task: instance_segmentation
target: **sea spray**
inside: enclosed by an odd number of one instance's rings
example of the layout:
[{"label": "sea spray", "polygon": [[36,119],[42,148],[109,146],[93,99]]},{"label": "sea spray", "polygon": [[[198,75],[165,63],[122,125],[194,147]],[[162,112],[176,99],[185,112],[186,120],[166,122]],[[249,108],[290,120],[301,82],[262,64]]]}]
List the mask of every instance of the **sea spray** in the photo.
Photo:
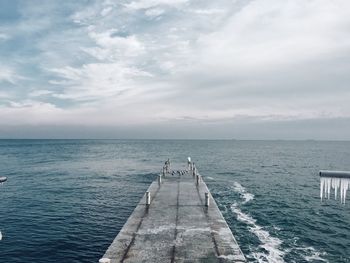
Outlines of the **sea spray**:
[{"label": "sea spray", "polygon": [[256,220],[249,215],[242,212],[238,207],[238,203],[233,203],[231,206],[231,211],[236,214],[238,220],[244,223],[249,225],[248,230],[255,235],[256,235],[261,243],[260,247],[266,250],[268,253],[258,252],[253,252],[252,255],[258,262],[262,262],[281,263],[285,262],[283,259],[285,252],[279,248],[282,243],[280,239],[271,236],[269,232],[265,230],[260,226],[256,224]]},{"label": "sea spray", "polygon": [[[320,261],[329,263],[328,261],[320,256],[326,256],[326,253],[317,251],[315,248],[311,247],[298,246],[291,248],[282,250],[280,247],[283,242],[279,238],[271,236],[271,234],[261,226],[256,223],[256,219],[245,213],[239,208],[239,204],[235,202],[230,207],[232,212],[237,215],[237,220],[244,223],[248,225],[248,230],[252,233],[258,238],[261,244],[258,246],[267,252],[256,251],[252,252],[250,256],[260,263],[285,263],[284,255],[293,251],[298,251],[297,254],[303,254],[302,257],[308,262]],[[254,199],[254,195],[250,193],[238,182],[234,182],[233,187],[234,191],[240,194],[240,196],[243,200],[240,204],[243,205]],[[327,184],[323,182],[322,187],[328,186],[332,185],[332,187],[339,184],[336,182]],[[273,226],[274,230],[280,231],[280,228]]]},{"label": "sea spray", "polygon": [[238,192],[244,200],[243,203],[244,204],[254,199],[254,195],[246,191],[246,190],[240,183],[236,182],[234,182],[233,188],[235,192]]}]

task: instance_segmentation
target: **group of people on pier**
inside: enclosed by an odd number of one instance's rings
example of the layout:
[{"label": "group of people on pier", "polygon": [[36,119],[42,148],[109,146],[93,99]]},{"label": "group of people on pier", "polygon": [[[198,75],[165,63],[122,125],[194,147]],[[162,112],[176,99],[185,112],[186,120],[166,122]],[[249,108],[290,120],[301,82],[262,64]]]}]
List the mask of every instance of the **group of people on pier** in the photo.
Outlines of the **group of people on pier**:
[{"label": "group of people on pier", "polygon": [[187,166],[187,170],[176,170],[178,171],[171,170],[171,164],[170,159],[167,159],[167,162],[166,160],[162,169],[162,175],[165,176],[166,174],[170,174],[174,176],[175,174],[182,175],[189,173],[194,176],[196,176],[198,172],[194,162],[192,162],[190,157],[188,157]]}]

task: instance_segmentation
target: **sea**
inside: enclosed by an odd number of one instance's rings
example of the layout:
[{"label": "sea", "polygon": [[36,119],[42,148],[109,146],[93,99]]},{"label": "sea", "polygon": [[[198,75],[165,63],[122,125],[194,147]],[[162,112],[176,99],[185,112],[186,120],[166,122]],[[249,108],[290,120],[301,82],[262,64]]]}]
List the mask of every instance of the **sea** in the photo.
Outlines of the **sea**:
[{"label": "sea", "polygon": [[319,170],[350,170],[350,141],[251,141],[229,140],[0,140],[0,176],[6,176],[9,180],[0,186],[0,229],[2,236],[0,243],[0,262],[27,262],[40,263],[63,262],[98,262],[126,221],[152,181],[156,179],[166,159],[170,158],[173,167],[184,168],[188,157],[192,158],[210,190],[242,250],[249,262],[294,263],[313,262],[345,263],[350,261],[350,200],[344,204],[332,198],[321,201]]}]

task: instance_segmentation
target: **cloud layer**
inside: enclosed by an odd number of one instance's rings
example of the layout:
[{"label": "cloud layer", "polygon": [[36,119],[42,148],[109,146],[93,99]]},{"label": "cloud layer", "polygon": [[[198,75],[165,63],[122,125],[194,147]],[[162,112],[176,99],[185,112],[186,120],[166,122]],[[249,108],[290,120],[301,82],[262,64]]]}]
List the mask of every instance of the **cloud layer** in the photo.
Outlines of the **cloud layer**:
[{"label": "cloud layer", "polygon": [[[27,127],[33,136],[40,127],[65,127],[73,131],[82,126],[95,130],[99,127],[116,131],[106,137],[152,137],[156,126],[158,137],[270,138],[264,127],[275,127],[274,138],[305,138],[350,139],[344,132],[344,120],[350,119],[350,90],[348,86],[350,79],[350,2],[345,0],[303,0],[207,1],[173,0],[110,1],[88,1],[83,0],[62,4],[51,1],[44,4],[40,1],[10,1],[5,7],[10,15],[0,25],[0,122],[3,132],[0,136],[5,137],[9,130]],[[201,129],[206,128],[202,135],[187,133],[188,129]],[[328,129],[329,123],[336,123],[333,130]]]}]

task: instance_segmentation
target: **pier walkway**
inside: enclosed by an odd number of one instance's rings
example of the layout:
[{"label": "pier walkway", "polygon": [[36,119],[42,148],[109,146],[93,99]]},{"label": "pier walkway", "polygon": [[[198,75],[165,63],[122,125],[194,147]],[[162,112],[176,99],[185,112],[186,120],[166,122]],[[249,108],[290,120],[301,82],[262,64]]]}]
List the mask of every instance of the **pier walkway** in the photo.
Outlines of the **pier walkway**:
[{"label": "pier walkway", "polygon": [[[153,182],[148,190],[150,194],[150,204],[146,205],[147,199],[146,193],[120,232],[99,262],[150,262],[154,263],[161,262],[232,262],[241,263],[246,261],[234,237],[204,182],[200,179],[198,185],[196,178],[188,173],[174,175],[168,174],[159,181]],[[209,193],[209,205],[206,206],[205,193]]]}]

